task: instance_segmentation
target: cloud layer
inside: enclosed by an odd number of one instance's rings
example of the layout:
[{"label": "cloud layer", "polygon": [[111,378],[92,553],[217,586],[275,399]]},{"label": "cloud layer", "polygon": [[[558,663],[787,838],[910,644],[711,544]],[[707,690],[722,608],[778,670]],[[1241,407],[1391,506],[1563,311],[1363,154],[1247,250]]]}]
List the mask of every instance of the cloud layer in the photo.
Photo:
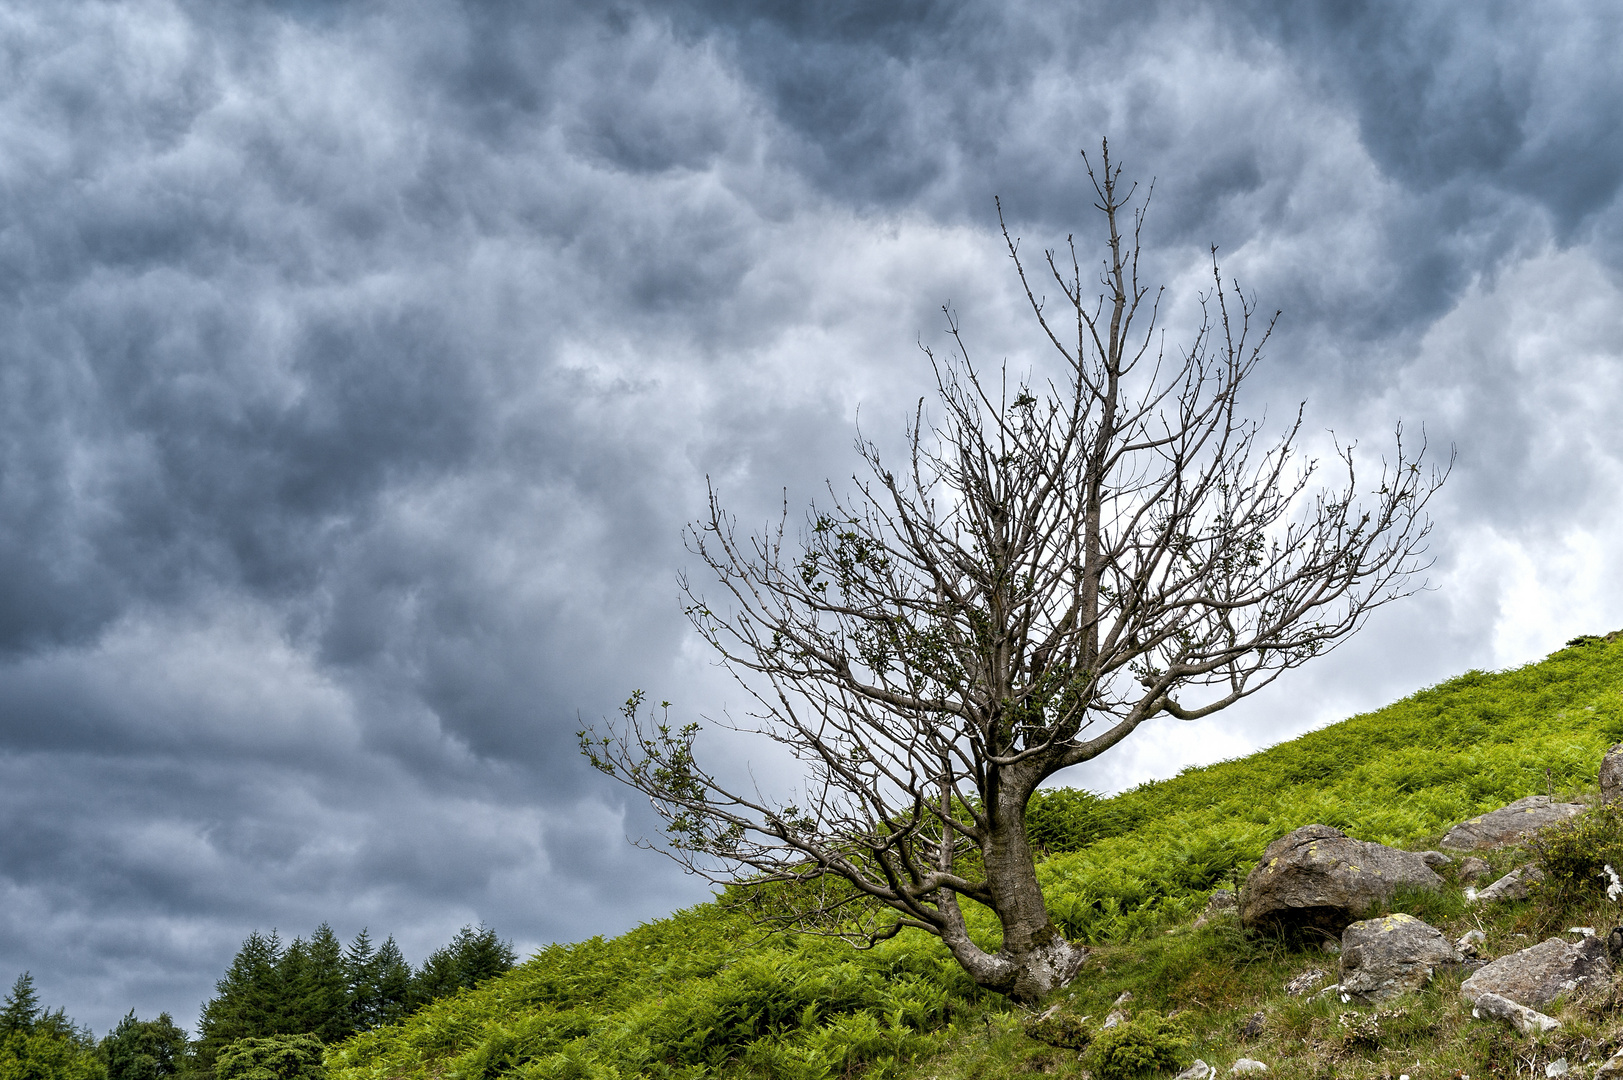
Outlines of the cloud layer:
[{"label": "cloud layer", "polygon": [[0,978],[30,968],[46,1001],[105,1031],[131,1006],[188,1022],[249,929],[394,933],[414,960],[479,918],[526,947],[621,929],[706,896],[701,886],[625,840],[653,829],[647,809],[582,764],[573,733],[641,685],[692,712],[717,712],[733,695],[684,630],[673,582],[709,476],[747,523],[851,473],[853,427],[890,439],[927,385],[914,342],[937,340],[950,301],[983,359],[1044,365],[999,245],[993,195],[1031,247],[1096,237],[1077,153],[1107,134],[1132,174],[1155,182],[1150,264],[1169,287],[1169,334],[1185,328],[1214,243],[1229,273],[1286,316],[1251,398],[1277,415],[1308,399],[1310,424],[1379,448],[1399,416],[1460,457],[1436,516],[1434,591],[1384,613],[1348,648],[1219,720],[1153,727],[1073,781],[1111,789],[1275,741],[1465,669],[1526,662],[1574,634],[1621,627],[1623,230],[1621,19],[1602,3],[1458,10],[1395,4],[1099,4],[1066,13],[1034,4],[627,4],[623,5],[130,3],[13,4],[0,19]]}]

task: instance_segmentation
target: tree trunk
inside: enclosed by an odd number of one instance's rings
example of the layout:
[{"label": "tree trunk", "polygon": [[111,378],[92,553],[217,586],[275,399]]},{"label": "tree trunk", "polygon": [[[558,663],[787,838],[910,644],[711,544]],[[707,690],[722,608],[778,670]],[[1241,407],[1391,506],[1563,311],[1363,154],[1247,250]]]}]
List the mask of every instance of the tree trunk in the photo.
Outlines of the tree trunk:
[{"label": "tree trunk", "polygon": [[1002,945],[996,954],[987,953],[969,940],[953,897],[952,911],[955,925],[941,936],[951,952],[979,986],[1028,1005],[1073,981],[1089,951],[1067,940],[1051,920],[1035,873],[1035,860],[1025,831],[1024,810],[1031,794],[1005,791],[990,809],[990,839],[982,850],[987,882],[1003,933]]}]

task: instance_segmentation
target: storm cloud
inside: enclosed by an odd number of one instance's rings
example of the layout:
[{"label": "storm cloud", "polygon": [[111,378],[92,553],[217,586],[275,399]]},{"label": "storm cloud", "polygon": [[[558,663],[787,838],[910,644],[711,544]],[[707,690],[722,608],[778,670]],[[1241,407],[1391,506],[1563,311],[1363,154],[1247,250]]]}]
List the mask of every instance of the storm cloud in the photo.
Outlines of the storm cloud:
[{"label": "storm cloud", "polygon": [[1188,330],[1215,244],[1226,272],[1284,317],[1247,401],[1277,418],[1307,400],[1311,446],[1350,438],[1377,456],[1400,418],[1458,465],[1434,512],[1432,590],[1380,614],[1354,643],[1219,719],[1154,725],[1068,781],[1110,790],[1283,739],[1461,671],[1528,662],[1576,634],[1623,627],[1623,206],[1623,19],[1607,5],[1324,3],[860,4],[30,3],[0,11],[0,978],[30,968],[44,1000],[104,1032],[130,1007],[188,1022],[248,930],[395,933],[413,961],[478,919],[524,948],[618,930],[704,898],[708,889],[627,840],[655,831],[649,809],[580,760],[574,734],[642,686],[688,715],[719,712],[736,696],[687,632],[676,597],[684,523],[703,512],[707,477],[748,525],[851,475],[854,432],[894,439],[929,382],[915,343],[938,341],[950,303],[983,362],[1047,365],[1000,242],[994,196],[1028,249],[1098,238],[1079,152],[1106,136],[1130,175],[1154,184],[1146,263],[1166,285],[1169,342]]}]

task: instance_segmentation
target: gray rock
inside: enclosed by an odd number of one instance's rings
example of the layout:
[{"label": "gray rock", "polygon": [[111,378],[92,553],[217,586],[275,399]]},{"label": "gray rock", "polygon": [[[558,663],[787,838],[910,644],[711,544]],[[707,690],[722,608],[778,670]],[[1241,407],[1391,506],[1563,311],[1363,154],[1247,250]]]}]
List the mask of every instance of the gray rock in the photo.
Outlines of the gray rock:
[{"label": "gray rock", "polygon": [[1581,813],[1585,808],[1579,804],[1556,803],[1550,796],[1535,795],[1514,802],[1502,808],[1467,820],[1452,827],[1440,841],[1440,846],[1459,851],[1465,851],[1494,848],[1521,840],[1533,832]]},{"label": "gray rock", "polygon": [[1475,1004],[1483,994],[1493,994],[1530,1007],[1542,1007],[1562,995],[1587,986],[1604,984],[1610,979],[1612,968],[1604,942],[1597,938],[1584,938],[1577,942],[1552,938],[1531,947],[1502,957],[1482,967],[1461,984],[1461,995]]},{"label": "gray rock", "polygon": [[1264,1063],[1243,1056],[1235,1062],[1229,1070],[1230,1074],[1237,1075],[1268,1072],[1268,1068]]},{"label": "gray rock", "polygon": [[1343,993],[1366,1003],[1382,1002],[1420,988],[1430,980],[1435,967],[1455,961],[1455,950],[1441,932],[1413,916],[1398,913],[1354,923],[1343,932],[1340,977]]},{"label": "gray rock", "polygon": [[1305,825],[1270,844],[1246,880],[1240,899],[1240,922],[1247,927],[1275,927],[1289,930],[1315,927],[1337,932],[1390,900],[1401,885],[1437,891],[1443,883],[1418,854],[1350,838],[1341,831],[1323,824]]},{"label": "gray rock", "polygon": [[1455,959],[1461,962],[1475,959],[1479,954],[1479,946],[1485,939],[1485,933],[1480,930],[1470,930],[1454,943]]},{"label": "gray rock", "polygon": [[1232,914],[1236,911],[1237,903],[1234,891],[1226,889],[1217,889],[1212,893],[1204,910],[1194,921],[1192,925],[1193,929],[1200,929],[1210,924],[1213,919]]},{"label": "gray rock", "polygon": [[1602,805],[1623,799],[1623,743],[1612,745],[1605,753],[1599,771],[1599,783]]},{"label": "gray rock", "polygon": [[1439,851],[1431,850],[1419,853],[1426,865],[1434,870],[1438,870],[1445,866],[1452,864],[1453,860],[1449,855]]},{"label": "gray rock", "polygon": [[1543,872],[1536,866],[1527,865],[1516,869],[1507,874],[1480,891],[1468,890],[1466,896],[1467,900],[1472,903],[1486,903],[1526,899],[1530,895],[1528,887],[1530,883],[1543,880]]},{"label": "gray rock", "polygon": [[1458,879],[1465,884],[1471,884],[1489,875],[1490,867],[1486,861],[1474,856],[1463,859],[1457,872]]},{"label": "gray rock", "polygon": [[1593,1075],[1595,1080],[1618,1080],[1623,1077],[1623,1050],[1620,1050],[1599,1066]]},{"label": "gray rock", "polygon": [[1473,1016],[1480,1018],[1499,1019],[1509,1023],[1524,1035],[1551,1030],[1560,1026],[1560,1021],[1497,994],[1484,992],[1473,1002]]},{"label": "gray rock", "polygon": [[1125,1012],[1119,1009],[1114,1009],[1106,1015],[1100,1029],[1111,1029],[1125,1022],[1128,1018]]},{"label": "gray rock", "polygon": [[1201,1059],[1196,1059],[1194,1063],[1177,1075],[1173,1080],[1208,1080],[1215,1075],[1216,1070]]}]

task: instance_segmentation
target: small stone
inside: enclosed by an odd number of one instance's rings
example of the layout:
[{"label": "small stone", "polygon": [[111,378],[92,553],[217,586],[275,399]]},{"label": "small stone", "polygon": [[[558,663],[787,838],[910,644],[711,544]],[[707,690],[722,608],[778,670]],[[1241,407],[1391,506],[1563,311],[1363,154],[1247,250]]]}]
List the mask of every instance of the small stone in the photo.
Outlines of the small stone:
[{"label": "small stone", "polygon": [[1448,855],[1440,851],[1431,850],[1420,853],[1422,859],[1432,870],[1437,870],[1452,863],[1453,859]]},{"label": "small stone", "polygon": [[1567,1074],[1568,1070],[1568,1065],[1566,1057],[1562,1057],[1546,1065],[1545,1070],[1546,1077],[1551,1078],[1563,1076]]},{"label": "small stone", "polygon": [[1229,1071],[1231,1075],[1239,1075],[1255,1073],[1268,1073],[1268,1068],[1264,1063],[1250,1058],[1242,1057],[1233,1064]]},{"label": "small stone", "polygon": [[1215,1075],[1216,1070],[1201,1059],[1196,1059],[1194,1063],[1177,1075],[1173,1080],[1208,1080]]},{"label": "small stone", "polygon": [[1484,993],[1476,998],[1472,1012],[1473,1017],[1505,1020],[1523,1035],[1551,1030],[1560,1027],[1560,1021],[1497,994]]},{"label": "small stone", "polygon": [[1545,875],[1537,866],[1525,865],[1510,872],[1479,892],[1467,888],[1466,892],[1467,900],[1472,903],[1483,903],[1526,899],[1530,895],[1529,888],[1530,883],[1542,881]]},{"label": "small stone", "polygon": [[1131,991],[1123,991],[1114,1002],[1114,1007],[1119,1009],[1132,1001],[1133,997]]},{"label": "small stone", "polygon": [[1265,1012],[1259,1011],[1249,1017],[1242,1027],[1240,1034],[1242,1039],[1252,1038],[1260,1034],[1264,1029],[1266,1022]]},{"label": "small stone", "polygon": [[1333,940],[1325,939],[1321,944],[1322,951],[1332,955],[1341,953],[1341,947],[1339,943]]},{"label": "small stone", "polygon": [[1319,986],[1327,976],[1325,970],[1314,968],[1301,973],[1290,980],[1284,987],[1286,993],[1292,996],[1301,996],[1311,992]]},{"label": "small stone", "polygon": [[1475,856],[1471,856],[1464,859],[1460,864],[1457,874],[1459,880],[1467,884],[1473,883],[1490,875],[1491,869],[1487,861]]},{"label": "small stone", "polygon": [[1616,1080],[1623,1077],[1623,1050],[1620,1050],[1598,1067],[1594,1075],[1594,1080]]},{"label": "small stone", "polygon": [[1479,954],[1479,946],[1485,939],[1485,933],[1480,930],[1470,930],[1454,943],[1454,950],[1457,961],[1462,962],[1476,958]]},{"label": "small stone", "polygon": [[1116,1009],[1108,1013],[1102,1025],[1102,1029],[1108,1029],[1116,1027],[1127,1020],[1127,1016],[1122,1010]]},{"label": "small stone", "polygon": [[1567,932],[1571,934],[1578,934],[1587,937],[1592,937],[1596,936],[1596,930],[1592,927],[1576,926],[1569,928]]}]

